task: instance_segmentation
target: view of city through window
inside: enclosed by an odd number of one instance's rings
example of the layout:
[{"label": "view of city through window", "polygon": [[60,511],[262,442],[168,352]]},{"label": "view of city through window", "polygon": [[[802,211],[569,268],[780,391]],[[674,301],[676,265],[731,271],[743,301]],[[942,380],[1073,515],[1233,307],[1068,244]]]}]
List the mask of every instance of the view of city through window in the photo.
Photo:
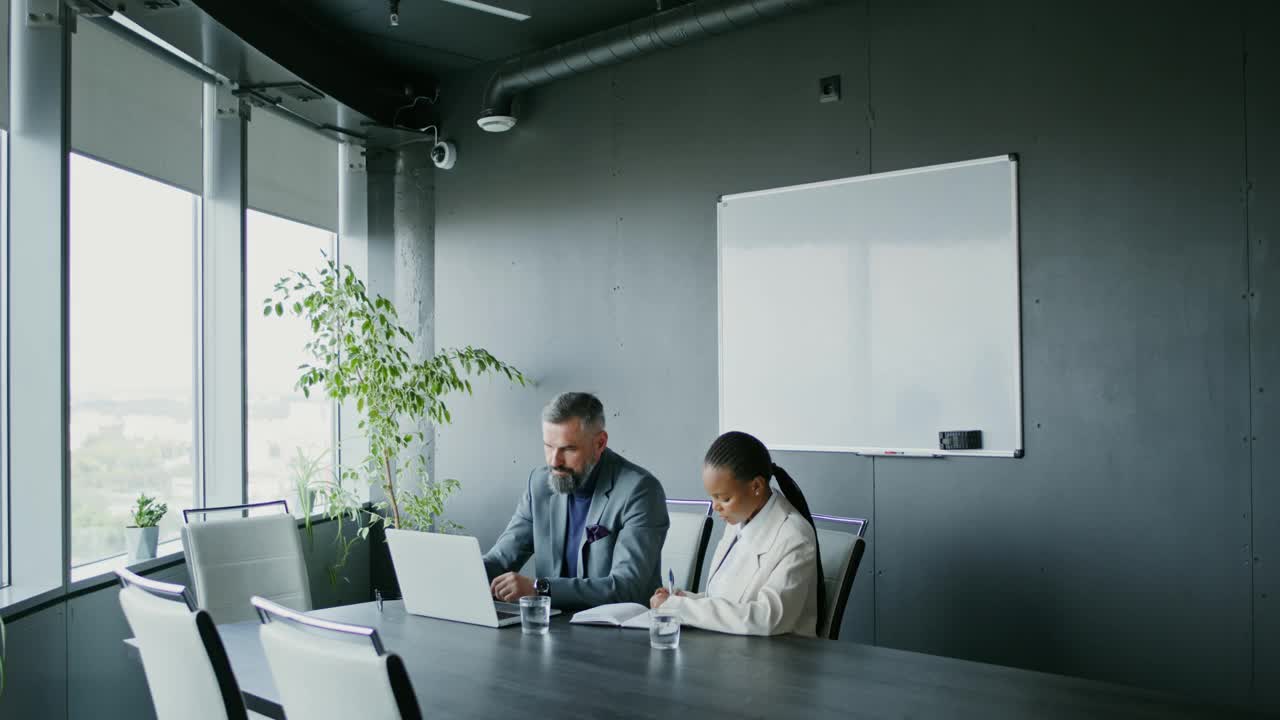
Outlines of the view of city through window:
[{"label": "view of city through window", "polygon": [[317,388],[308,399],[296,386],[299,364],[311,361],[303,348],[311,336],[311,327],[301,318],[261,314],[262,300],[272,294],[276,281],[295,269],[314,274],[326,262],[322,252],[333,259],[336,247],[336,236],[328,231],[257,211],[247,212],[246,304],[247,310],[247,434],[248,494],[250,502],[286,499],[292,512],[303,510],[303,488],[325,478],[331,478],[334,471],[335,404]]},{"label": "view of city through window", "polygon": [[199,198],[185,191],[74,153],[70,159],[70,306],[69,310],[71,519],[72,565],[81,565],[125,552],[124,531],[139,493],[146,493],[169,505],[169,513],[160,524],[161,541],[176,537],[181,521],[181,509],[192,506],[195,496],[194,434],[195,430],[195,253],[199,228]]}]

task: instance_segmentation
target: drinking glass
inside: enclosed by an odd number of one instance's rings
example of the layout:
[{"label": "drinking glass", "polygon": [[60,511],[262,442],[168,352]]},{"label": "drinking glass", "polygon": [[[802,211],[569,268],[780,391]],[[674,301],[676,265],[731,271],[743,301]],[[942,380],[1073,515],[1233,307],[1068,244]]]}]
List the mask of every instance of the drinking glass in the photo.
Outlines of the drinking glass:
[{"label": "drinking glass", "polygon": [[522,633],[527,634],[543,635],[549,633],[550,617],[550,597],[534,595],[522,597],[519,602],[520,608]]},{"label": "drinking glass", "polygon": [[681,624],[678,616],[675,612],[659,608],[651,611],[650,640],[651,648],[665,650],[677,649],[679,645]]}]

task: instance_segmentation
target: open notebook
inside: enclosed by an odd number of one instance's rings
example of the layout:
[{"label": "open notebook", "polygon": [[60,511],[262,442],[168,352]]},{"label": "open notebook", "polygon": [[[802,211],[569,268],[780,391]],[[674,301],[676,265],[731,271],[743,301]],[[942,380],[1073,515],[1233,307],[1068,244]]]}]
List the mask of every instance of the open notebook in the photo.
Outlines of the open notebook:
[{"label": "open notebook", "polygon": [[642,605],[635,603],[617,603],[598,606],[575,614],[570,621],[573,624],[587,624],[616,626],[624,628],[641,629],[650,629],[650,611]]}]

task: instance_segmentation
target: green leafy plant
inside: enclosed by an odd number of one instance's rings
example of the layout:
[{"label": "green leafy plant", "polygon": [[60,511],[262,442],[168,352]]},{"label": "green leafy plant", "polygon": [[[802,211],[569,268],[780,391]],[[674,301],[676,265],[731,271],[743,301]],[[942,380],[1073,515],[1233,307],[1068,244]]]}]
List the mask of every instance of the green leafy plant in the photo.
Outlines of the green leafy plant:
[{"label": "green leafy plant", "polygon": [[[313,335],[304,347],[311,361],[300,365],[297,386],[308,397],[317,388],[336,401],[353,402],[358,418],[357,427],[368,438],[369,454],[358,464],[342,469],[333,482],[318,486],[328,504],[329,517],[359,521],[360,502],[349,481],[381,486],[386,499],[373,506],[368,523],[359,531],[362,538],[379,522],[396,528],[409,526],[405,518],[405,501],[415,508],[415,525],[459,486],[419,482],[425,489],[410,493],[401,488],[401,470],[425,480],[425,462],[415,444],[427,444],[427,422],[443,425],[453,420],[445,398],[454,393],[473,393],[471,378],[495,374],[522,386],[528,381],[520,371],[479,347],[445,349],[421,361],[411,356],[415,336],[400,324],[393,303],[381,296],[369,296],[364,283],[357,278],[349,265],[340,267],[326,256],[324,264],[314,275],[296,270],[279,279],[272,295],[263,301],[262,314],[299,316],[309,324]],[[449,487],[448,491],[428,489]]]},{"label": "green leafy plant", "polygon": [[168,510],[167,504],[159,502],[153,497],[141,492],[133,510],[133,523],[128,527],[145,528],[157,526]]},{"label": "green leafy plant", "polygon": [[314,455],[308,455],[302,447],[296,447],[294,456],[289,463],[289,473],[298,497],[299,509],[303,514],[305,529],[309,540],[313,537],[312,516],[316,508],[316,500],[321,497],[318,487],[327,468],[325,462],[332,452],[328,449],[322,449]]},{"label": "green leafy plant", "polygon": [[[337,528],[334,541],[336,546],[335,562],[326,568],[330,584],[336,586],[339,580],[339,572],[345,565],[355,543],[366,537],[370,526],[363,523],[361,517],[363,505],[359,497],[352,488],[343,485],[340,476],[328,475],[316,479],[311,484],[316,502],[322,503],[326,510],[326,516],[337,522]],[[355,523],[360,530],[355,536],[348,538],[345,529],[348,522]]]},{"label": "green leafy plant", "polygon": [[448,479],[437,482],[426,479],[425,474],[417,492],[405,491],[400,500],[403,516],[403,528],[429,532],[453,533],[464,529],[461,525],[443,518],[444,506],[448,498],[462,486],[457,479]]}]

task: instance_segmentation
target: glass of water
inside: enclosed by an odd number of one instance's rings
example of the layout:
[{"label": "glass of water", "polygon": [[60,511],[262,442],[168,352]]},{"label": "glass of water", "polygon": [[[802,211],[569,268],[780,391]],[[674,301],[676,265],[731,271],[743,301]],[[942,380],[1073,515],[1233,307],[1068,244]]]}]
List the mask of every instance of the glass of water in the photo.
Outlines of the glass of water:
[{"label": "glass of water", "polygon": [[650,642],[652,649],[671,650],[679,647],[681,623],[678,615],[673,611],[660,608],[651,611]]},{"label": "glass of water", "polygon": [[549,633],[550,617],[550,598],[546,596],[533,595],[523,597],[519,599],[522,633],[527,634],[543,635]]}]

